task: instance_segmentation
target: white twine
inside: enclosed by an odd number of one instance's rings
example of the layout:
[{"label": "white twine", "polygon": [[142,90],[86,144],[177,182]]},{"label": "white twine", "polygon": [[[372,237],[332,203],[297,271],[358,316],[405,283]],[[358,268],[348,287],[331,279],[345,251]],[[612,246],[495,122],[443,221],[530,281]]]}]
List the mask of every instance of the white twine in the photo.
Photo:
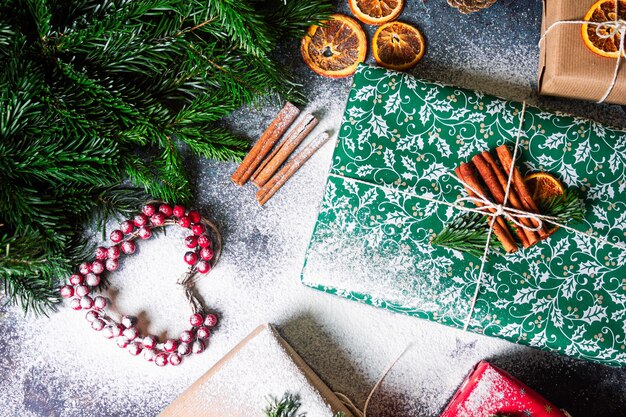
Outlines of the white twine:
[{"label": "white twine", "polygon": [[[406,196],[455,208],[464,212],[476,212],[491,217],[489,224],[487,239],[476,284],[476,289],[471,301],[470,309],[464,324],[463,330],[467,330],[471,321],[483,282],[488,255],[495,222],[499,216],[503,216],[521,228],[532,231],[536,231],[542,228],[545,222],[579,235],[583,235],[602,244],[625,250],[626,245],[619,242],[613,242],[602,236],[595,236],[591,233],[579,230],[565,224],[559,223],[557,218],[517,209],[507,206],[518,152],[526,109],[525,101],[520,114],[520,121],[518,125],[511,166],[509,171],[504,200],[502,204],[498,204],[490,200],[479,191],[455,176],[449,175],[463,185],[475,193],[476,197],[471,196],[461,198],[453,203],[408,191],[402,190],[394,186],[384,185],[353,178],[338,174],[330,173],[329,176],[345,179],[361,184],[389,190]],[[526,218],[534,220],[538,223],[538,227],[526,226],[517,219]],[[484,205],[478,208],[467,207],[458,203],[468,201],[478,205]]]},{"label": "white twine", "polygon": [[369,394],[364,405],[363,410],[361,410],[351,401],[349,397],[344,394],[340,392],[333,392],[347,408],[357,417],[367,417],[367,410],[371,399],[388,374],[395,365],[406,353],[412,346],[412,343],[409,343],[404,349],[387,367],[383,372]]},{"label": "white twine", "polygon": [[[544,41],[551,30],[560,25],[573,24],[581,24],[596,25],[596,35],[602,39],[608,39],[618,34],[620,35],[620,44],[616,61],[612,80],[608,88],[603,96],[597,103],[603,103],[609,96],[612,92],[617,82],[622,58],[626,49],[626,45],[625,41],[626,35],[626,20],[619,19],[619,1],[615,1],[615,21],[598,22],[594,22],[583,20],[577,20],[559,21],[555,22],[548,27],[540,39],[539,44]],[[606,34],[599,32],[603,29],[608,29]]]}]

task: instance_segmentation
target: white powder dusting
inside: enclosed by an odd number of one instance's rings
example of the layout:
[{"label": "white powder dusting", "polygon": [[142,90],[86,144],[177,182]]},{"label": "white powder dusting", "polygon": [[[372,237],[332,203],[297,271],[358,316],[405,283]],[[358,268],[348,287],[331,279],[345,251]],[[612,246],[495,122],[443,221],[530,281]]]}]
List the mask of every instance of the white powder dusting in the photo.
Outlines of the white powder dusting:
[{"label": "white powder dusting", "polygon": [[235,415],[248,416],[263,416],[263,409],[267,406],[269,397],[280,399],[287,393],[297,396],[301,404],[298,411],[313,416],[332,416],[332,410],[316,389],[309,384],[305,376],[275,337],[270,329],[267,328],[253,338],[208,380],[198,388],[198,400],[206,403],[209,410],[217,416]]},{"label": "white powder dusting", "polygon": [[[371,401],[369,417],[437,417],[473,366],[481,359],[491,359],[560,406],[567,406],[574,416],[615,415],[626,406],[626,372],[565,358],[351,302],[307,288],[299,282],[304,255],[313,228],[333,150],[332,138],[261,210],[256,203],[252,184],[239,188],[229,180],[236,164],[223,164],[189,158],[187,169],[197,174],[198,200],[196,206],[209,218],[218,222],[225,238],[223,258],[213,272],[197,286],[207,306],[218,310],[221,320],[205,352],[185,359],[179,367],[159,368],[140,357],[133,357],[90,328],[83,315],[64,307],[47,319],[25,318],[14,308],[5,308],[0,325],[0,417],[57,416],[154,416],[262,322],[274,322],[287,340],[332,389],[345,393],[360,406],[387,365],[411,341],[414,347],[395,365]],[[408,2],[402,19],[417,24],[428,39],[427,55],[413,73],[429,78],[519,99],[529,97],[536,75],[539,3],[527,1],[500,1],[491,10],[467,17],[452,13],[444,1]],[[174,232],[139,244],[139,254],[122,262],[123,266],[112,277],[116,305],[124,311],[149,321],[148,330],[159,335],[177,335],[186,326],[189,310],[174,281],[186,269],[181,257],[185,250]],[[296,71],[306,86],[310,104],[302,111],[311,111],[321,120],[311,137],[329,129],[337,133],[351,80],[323,80],[302,66]],[[260,110],[241,110],[228,123],[250,139],[257,139],[280,109],[268,106]],[[601,119],[625,117],[618,106],[597,106],[543,98],[551,106]],[[285,55],[285,59],[300,62],[296,52]],[[259,387],[258,395],[266,394],[264,387]],[[295,42],[289,51],[298,51]],[[306,417],[318,417],[311,411]]]}]

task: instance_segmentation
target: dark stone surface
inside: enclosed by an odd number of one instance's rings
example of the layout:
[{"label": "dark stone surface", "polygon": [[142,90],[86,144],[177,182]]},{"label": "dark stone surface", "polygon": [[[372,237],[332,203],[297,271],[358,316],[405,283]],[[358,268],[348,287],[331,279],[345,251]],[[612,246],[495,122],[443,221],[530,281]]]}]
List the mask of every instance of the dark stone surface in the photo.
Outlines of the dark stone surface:
[{"label": "dark stone surface", "polygon": [[[480,90],[508,98],[527,101],[547,109],[565,111],[615,125],[626,126],[624,108],[548,97],[539,97],[536,92],[541,12],[541,0],[500,0],[492,8],[470,16],[464,16],[449,8],[444,0],[407,0],[408,4],[400,19],[414,24],[422,30],[428,43],[425,59],[411,72],[416,76]],[[528,348],[518,348],[487,358],[516,376],[557,404],[568,408],[574,417],[613,417],[626,416],[626,371],[560,356]],[[307,315],[286,320],[281,329],[293,346],[332,387],[344,391],[361,405],[371,388],[371,378],[363,374],[368,364],[357,363],[355,358],[364,356],[340,346],[332,329],[320,332],[320,318]],[[0,398],[0,416],[24,417],[24,413],[11,410],[26,410],[28,416],[64,416],[68,415],[119,416],[153,415],[175,396],[175,391],[160,399],[146,402],[140,397],[123,398],[126,412],[111,413],[99,403],[100,399],[87,393],[76,401],[85,405],[83,413],[70,413],[65,408],[61,393],[70,382],[46,373],[45,368],[30,368],[20,380],[22,397]],[[437,416],[437,409],[453,392],[440,392],[427,386],[413,386],[408,377],[398,388],[383,385],[367,415],[400,417]],[[203,208],[214,208],[216,219],[226,226],[226,236],[235,246],[242,239],[233,207],[219,208],[220,192],[204,185],[209,179],[227,181],[232,166],[203,161],[189,161],[200,174],[197,179],[201,193],[200,203]],[[281,59],[293,67],[311,100],[330,89],[334,103],[345,101],[351,80],[327,80],[313,74],[301,62],[296,41],[278,49]],[[453,344],[440,347],[439,357],[450,367],[460,362],[464,374],[467,364],[482,359],[480,346],[485,338],[450,330]],[[8,313],[0,324],[3,340],[0,344],[0,378],[7,379],[25,364],[12,361],[13,346],[24,336],[13,331],[11,322],[19,319],[18,315]],[[353,307],[366,309],[365,314],[380,319],[382,323],[398,323],[406,328],[433,328],[437,325],[393,315],[365,307]],[[264,262],[268,237],[262,230],[245,231],[250,253],[257,253],[251,262]],[[272,110],[263,111],[262,123],[247,121],[242,111],[231,122],[242,133],[252,138],[271,117]],[[347,302],[311,293],[312,302],[326,304]],[[85,378],[85,386],[97,393],[98,384]],[[325,319],[326,323],[347,318],[338,316]],[[339,10],[347,13],[347,7],[342,0]],[[317,182],[324,180],[321,172]]]}]

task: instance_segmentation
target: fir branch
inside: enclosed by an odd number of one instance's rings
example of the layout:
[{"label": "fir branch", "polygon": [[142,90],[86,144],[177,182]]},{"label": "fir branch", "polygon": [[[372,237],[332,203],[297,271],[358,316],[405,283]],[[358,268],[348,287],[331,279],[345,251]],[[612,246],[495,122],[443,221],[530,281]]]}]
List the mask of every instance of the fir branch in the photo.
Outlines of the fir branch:
[{"label": "fir branch", "polygon": [[[300,97],[298,87],[287,69],[275,63],[270,54],[280,40],[289,36],[302,37],[307,26],[328,13],[330,5],[324,0],[291,0],[266,3],[254,0],[219,0],[208,2],[200,0],[6,0],[0,3],[0,76],[0,223],[5,225],[2,231],[18,248],[23,239],[37,238],[41,253],[28,255],[51,262],[57,258],[62,266],[75,258],[68,253],[80,253],[83,225],[94,221],[101,225],[116,212],[130,207],[145,194],[172,202],[189,203],[194,193],[183,164],[189,154],[223,160],[241,159],[248,143],[222,128],[221,119],[243,104],[257,103],[280,96],[296,102]],[[37,303],[45,307],[52,300],[42,290],[51,290],[62,275],[52,271],[20,270],[20,263],[6,263],[0,271],[0,281],[5,283],[8,294],[34,311]],[[122,189],[118,185],[131,183],[139,188]]]},{"label": "fir branch", "polygon": [[[436,245],[459,251],[468,253],[479,258],[483,257],[487,242],[488,226],[488,217],[482,214],[475,212],[463,212],[444,228],[440,233],[431,240],[431,244]],[[501,248],[500,242],[493,235],[490,241],[490,249],[497,250]]]},{"label": "fir branch", "polygon": [[[273,398],[270,399],[270,403],[264,411],[267,417],[305,417],[306,413],[299,413],[298,411],[301,406],[299,398],[295,395],[286,392],[281,399]],[[333,417],[345,417],[344,412],[336,412]]]},{"label": "fir branch", "polygon": [[547,200],[538,202],[539,208],[538,206],[539,212],[545,215],[557,218],[557,222],[563,224],[573,221],[582,221],[585,216],[585,207],[584,202],[574,190],[566,189],[562,195],[555,196]]}]

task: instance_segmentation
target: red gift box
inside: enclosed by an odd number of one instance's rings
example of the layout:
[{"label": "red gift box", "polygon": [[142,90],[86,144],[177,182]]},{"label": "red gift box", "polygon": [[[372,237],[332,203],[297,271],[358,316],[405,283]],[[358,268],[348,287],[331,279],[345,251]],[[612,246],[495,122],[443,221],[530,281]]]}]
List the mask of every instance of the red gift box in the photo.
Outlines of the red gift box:
[{"label": "red gift box", "polygon": [[505,417],[570,417],[567,413],[558,408],[521,382],[504,371],[492,365],[485,361],[481,361],[474,369],[465,381],[441,416],[442,417],[491,417],[495,415]]}]

